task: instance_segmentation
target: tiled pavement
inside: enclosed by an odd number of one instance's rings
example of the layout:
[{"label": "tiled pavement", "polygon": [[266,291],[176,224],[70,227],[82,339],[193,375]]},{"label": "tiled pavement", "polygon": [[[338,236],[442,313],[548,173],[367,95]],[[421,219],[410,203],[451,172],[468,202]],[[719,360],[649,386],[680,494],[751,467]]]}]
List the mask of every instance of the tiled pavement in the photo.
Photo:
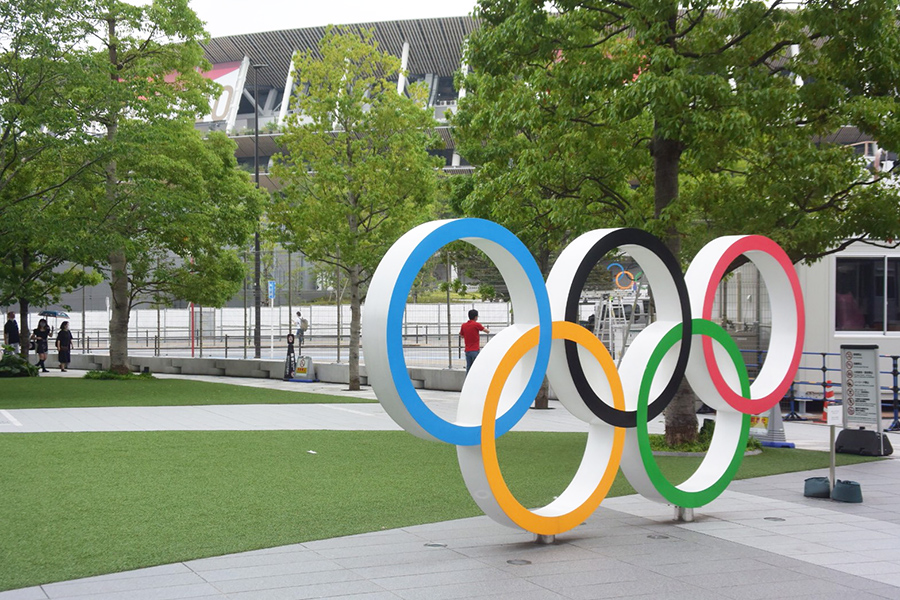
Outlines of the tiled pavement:
[{"label": "tiled pavement", "polygon": [[[185,598],[264,600],[315,598],[349,598],[354,600],[476,598],[499,600],[615,598],[667,600],[748,599],[842,600],[900,598],[900,459],[838,468],[838,477],[860,482],[864,498],[862,505],[803,498],[803,479],[825,472],[803,472],[733,482],[720,498],[695,512],[694,523],[677,523],[672,518],[672,508],[636,496],[608,499],[586,523],[548,545],[535,544],[531,535],[501,526],[483,517],[404,528],[192,561],[0,593],[0,600],[23,600],[56,598],[161,600]],[[787,438],[805,447],[820,447],[827,442],[827,427],[789,422]],[[529,413],[537,421],[563,421],[564,409]],[[330,419],[376,419],[332,409]],[[3,423],[0,412],[0,432],[26,429]],[[18,411],[5,411],[17,420],[33,418]],[[375,405],[334,405],[354,410]],[[434,398],[439,406],[451,398]],[[891,434],[895,446],[900,446],[897,434]]]}]

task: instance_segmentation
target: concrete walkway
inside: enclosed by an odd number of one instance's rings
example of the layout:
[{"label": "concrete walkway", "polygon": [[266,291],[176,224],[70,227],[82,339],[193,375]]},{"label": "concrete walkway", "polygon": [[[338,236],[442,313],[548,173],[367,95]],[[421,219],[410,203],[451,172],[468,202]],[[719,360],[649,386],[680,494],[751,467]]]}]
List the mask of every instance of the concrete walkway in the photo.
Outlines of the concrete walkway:
[{"label": "concrete walkway", "polygon": [[[59,432],[212,430],[396,430],[400,429],[378,404],[373,389],[365,385],[361,391],[349,391],[345,384],[288,382],[266,379],[154,374],[158,378],[175,378],[285,391],[317,393],[371,400],[373,403],[321,404],[271,404],[140,407],[42,409],[18,409],[0,410],[0,433]],[[585,426],[556,401],[550,401],[550,410],[530,410],[515,428],[516,431],[586,431]],[[829,450],[829,430],[825,425],[808,422],[784,422],[786,439],[802,449]],[[435,413],[446,419],[455,420],[458,392],[419,390],[420,396]],[[70,370],[64,373],[53,371],[43,377],[81,378],[83,371]],[[663,433],[664,419],[660,417],[649,424],[650,433]],[[900,434],[891,434],[894,445],[900,453]]]},{"label": "concrete walkway", "polygon": [[[900,459],[837,468],[839,478],[860,482],[864,494],[862,505],[802,497],[803,479],[826,471],[794,473],[733,482],[717,501],[695,511],[694,523],[674,522],[671,508],[636,496],[608,499],[586,523],[548,545],[535,545],[530,534],[501,526],[483,517],[431,524],[211,558],[0,593],[0,600],[23,600],[59,598],[163,600],[185,598],[264,600],[315,598],[349,598],[354,600],[479,598],[489,600],[521,600],[611,598],[668,600],[747,599],[842,600],[900,598]],[[125,414],[119,409],[0,410],[0,432],[47,431],[96,431],[146,429],[287,429],[312,427],[341,429],[390,428],[377,404],[318,405],[321,412],[295,413],[284,405],[151,408]],[[827,449],[828,427],[807,423],[785,423],[787,439],[803,447]],[[555,431],[582,425],[561,409],[528,412],[529,427]],[[427,400],[438,412],[452,411],[453,395],[432,392]],[[900,446],[900,435],[890,434],[894,446]],[[265,387],[292,384],[265,381]],[[203,410],[173,413],[172,408]],[[339,385],[322,391],[341,393]]]}]

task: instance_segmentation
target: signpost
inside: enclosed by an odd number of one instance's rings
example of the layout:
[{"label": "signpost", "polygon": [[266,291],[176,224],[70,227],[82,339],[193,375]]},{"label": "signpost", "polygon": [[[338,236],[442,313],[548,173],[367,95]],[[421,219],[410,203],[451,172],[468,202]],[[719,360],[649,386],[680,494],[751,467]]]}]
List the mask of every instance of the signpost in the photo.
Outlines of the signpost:
[{"label": "signpost", "polygon": [[843,389],[846,427],[866,427],[881,432],[881,417],[880,394],[877,346],[841,346],[841,366],[843,378]]},{"label": "signpost", "polygon": [[878,345],[842,345],[840,355],[842,380],[843,408],[843,428],[836,441],[836,451],[841,452],[883,456],[892,452],[889,442],[885,443],[882,420],[881,391],[879,383]]},{"label": "signpost", "polygon": [[832,404],[827,407],[827,412],[826,416],[828,425],[830,430],[830,479],[831,487],[833,490],[836,480],[835,470],[836,464],[835,437],[835,427],[843,425],[843,406],[839,404]]}]

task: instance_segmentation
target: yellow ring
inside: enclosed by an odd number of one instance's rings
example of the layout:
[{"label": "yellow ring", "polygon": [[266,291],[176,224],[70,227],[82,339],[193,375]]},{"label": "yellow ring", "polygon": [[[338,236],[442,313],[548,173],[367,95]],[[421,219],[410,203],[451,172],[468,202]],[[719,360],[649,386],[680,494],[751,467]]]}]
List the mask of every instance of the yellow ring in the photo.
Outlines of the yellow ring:
[{"label": "yellow ring", "polygon": [[[534,327],[513,344],[501,361],[491,381],[485,401],[481,432],[481,450],[486,478],[497,504],[510,519],[525,530],[544,535],[554,535],[572,529],[586,520],[605,498],[616,476],[624,448],[625,432],[623,428],[615,427],[609,460],[605,471],[592,493],[576,508],[562,515],[548,516],[537,514],[524,507],[513,495],[506,484],[501,472],[495,442],[495,423],[501,392],[513,368],[524,355],[538,344],[539,327]],[[554,321],[552,329],[552,339],[564,339],[574,341],[587,349],[599,363],[609,381],[613,396],[612,400],[616,409],[625,410],[625,403],[621,380],[613,360],[608,351],[598,338],[579,325],[565,321]],[[603,422],[590,427],[611,427]],[[593,458],[592,465],[599,464],[600,458]]]},{"label": "yellow ring", "polygon": [[[636,280],[633,274],[627,270],[623,270],[615,276],[614,281],[617,287],[621,290],[626,290],[631,289]],[[626,273],[631,280],[629,284],[623,287],[619,282],[619,278]]]}]

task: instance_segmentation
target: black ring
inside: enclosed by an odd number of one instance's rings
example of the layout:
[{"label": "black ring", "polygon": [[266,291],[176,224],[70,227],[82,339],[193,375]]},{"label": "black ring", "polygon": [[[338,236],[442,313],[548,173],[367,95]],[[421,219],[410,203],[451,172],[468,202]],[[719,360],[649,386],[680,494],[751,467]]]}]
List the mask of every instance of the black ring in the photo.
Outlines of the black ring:
[{"label": "black ring", "polygon": [[[579,302],[589,274],[604,256],[614,249],[630,246],[643,247],[657,255],[668,270],[677,291],[681,309],[683,330],[681,344],[675,368],[670,380],[657,398],[648,404],[648,421],[656,418],[665,408],[675,395],[684,376],[689,356],[692,332],[692,319],[690,301],[685,280],[678,262],[666,246],[656,237],[642,230],[634,228],[622,228],[614,231],[601,238],[585,255],[572,280],[565,309],[565,320],[579,324]],[[579,358],[577,343],[565,339],[566,358],[573,382],[583,402],[596,416],[613,426],[632,428],[636,426],[636,411],[625,411],[614,408],[598,397],[586,377]]]}]

